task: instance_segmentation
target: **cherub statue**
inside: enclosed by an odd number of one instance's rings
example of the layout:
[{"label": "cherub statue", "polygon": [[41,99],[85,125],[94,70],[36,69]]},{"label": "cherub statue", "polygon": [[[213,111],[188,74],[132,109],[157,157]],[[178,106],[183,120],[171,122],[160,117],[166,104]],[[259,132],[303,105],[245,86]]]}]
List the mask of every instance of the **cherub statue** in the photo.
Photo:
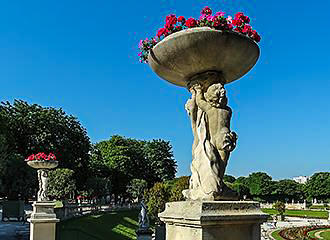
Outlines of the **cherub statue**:
[{"label": "cherub statue", "polygon": [[192,151],[193,158],[191,168],[192,173],[189,190],[185,190],[183,193],[185,197],[191,200],[207,200],[230,199],[234,199],[236,194],[229,190],[223,183],[223,178],[230,154],[236,147],[237,135],[230,130],[230,122],[232,114],[231,108],[227,106],[227,102],[226,91],[223,85],[218,80],[217,75],[210,74],[208,83],[204,81],[204,86],[197,81],[191,84],[189,90],[193,97],[187,101],[186,108],[190,116],[194,137],[194,141]]},{"label": "cherub statue", "polygon": [[38,201],[47,201],[49,200],[48,195],[48,190],[47,192],[48,184],[48,174],[47,170],[40,169],[39,171],[38,169],[38,176],[39,186],[38,197]]}]

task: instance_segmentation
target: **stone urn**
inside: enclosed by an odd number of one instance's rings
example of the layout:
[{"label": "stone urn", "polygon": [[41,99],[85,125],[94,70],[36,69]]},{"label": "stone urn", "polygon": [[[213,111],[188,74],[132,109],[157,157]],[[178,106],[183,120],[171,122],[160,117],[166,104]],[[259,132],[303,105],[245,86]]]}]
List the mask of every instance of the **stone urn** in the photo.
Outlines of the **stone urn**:
[{"label": "stone urn", "polygon": [[56,214],[54,212],[55,202],[50,200],[48,194],[48,174],[49,170],[58,167],[58,161],[54,160],[26,160],[27,164],[31,167],[37,169],[39,186],[37,201],[33,203],[33,210],[31,216],[28,220],[30,223],[30,240],[55,240],[56,227],[56,223],[60,221],[56,218]]},{"label": "stone urn", "polygon": [[58,161],[54,160],[26,160],[27,164],[31,167],[37,169],[38,175],[39,188],[38,192],[37,201],[41,202],[42,201],[49,201],[48,192],[48,173],[49,169],[52,169],[57,167],[58,165]]},{"label": "stone urn", "polygon": [[191,176],[188,189],[184,190],[183,194],[187,201],[166,203],[165,211],[158,215],[166,225],[166,240],[256,240],[261,239],[261,223],[267,221],[268,215],[261,212],[259,202],[238,201],[238,194],[224,184],[223,179],[230,155],[235,148],[238,137],[236,133],[230,129],[231,123],[232,111],[229,106],[224,86],[240,78],[250,71],[257,61],[260,54],[259,47],[255,41],[244,35],[236,32],[216,30],[206,27],[197,27],[180,31],[167,36],[150,50],[148,57],[148,64],[156,74],[163,79],[175,85],[187,88],[191,95],[185,106],[190,119],[194,140],[192,148]]},{"label": "stone urn", "polygon": [[150,50],[148,57],[148,62],[153,71],[161,78],[175,85],[188,88],[193,97],[187,101],[185,107],[190,117],[194,138],[192,149],[192,157],[190,187],[183,193],[188,200],[237,200],[239,196],[223,183],[223,178],[230,154],[236,148],[237,134],[229,129],[232,112],[231,108],[227,105],[228,101],[224,85],[234,81],[245,75],[256,63],[260,54],[259,46],[254,40],[238,32],[217,30],[207,27],[197,27],[180,31],[167,36]]}]

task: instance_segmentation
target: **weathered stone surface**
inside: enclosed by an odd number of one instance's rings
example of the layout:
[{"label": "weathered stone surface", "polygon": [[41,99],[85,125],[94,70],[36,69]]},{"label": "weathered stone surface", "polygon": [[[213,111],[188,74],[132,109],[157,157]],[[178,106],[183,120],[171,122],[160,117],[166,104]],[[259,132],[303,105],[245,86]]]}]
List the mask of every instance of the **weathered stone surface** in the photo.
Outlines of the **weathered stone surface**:
[{"label": "weathered stone surface", "polygon": [[255,64],[259,58],[260,52],[258,45],[251,39],[239,33],[216,30],[206,27],[198,27],[177,32],[167,37],[156,45],[151,51],[148,57],[149,66],[162,78],[176,85],[186,87],[192,76],[209,71],[213,71],[222,73],[225,83],[229,83],[240,78],[248,72]]},{"label": "weathered stone surface", "polygon": [[43,201],[41,202],[34,202],[33,207],[33,211],[29,220],[30,224],[30,240],[55,240],[56,227],[56,223],[59,222],[59,219],[56,219],[56,215],[54,212],[55,202],[49,202]]},{"label": "weathered stone surface", "polygon": [[167,203],[165,211],[159,214],[160,219],[166,223],[166,239],[169,240],[260,240],[260,227],[261,223],[266,221],[268,215],[261,212],[259,207],[259,203],[255,202],[229,201],[212,201],[208,202],[196,201],[188,201],[184,202],[177,202]]},{"label": "weathered stone surface", "polygon": [[34,160],[32,161],[27,161],[27,164],[31,167],[37,169],[39,186],[38,194],[37,199],[39,201],[48,201],[50,200],[48,194],[48,173],[49,169],[52,169],[57,167],[58,165],[58,161],[52,160]]},{"label": "weathered stone surface", "polygon": [[236,193],[223,184],[223,179],[226,167],[228,163],[230,154],[236,148],[237,134],[230,130],[230,124],[232,113],[231,108],[227,106],[227,102],[226,91],[223,84],[224,80],[221,74],[214,72],[206,72],[206,73],[195,76],[188,86],[189,90],[192,94],[192,98],[188,100],[185,107],[190,117],[194,138],[194,142],[192,148],[192,159],[191,170],[192,174],[190,180],[189,189],[183,192],[184,196],[189,200],[239,200]]}]

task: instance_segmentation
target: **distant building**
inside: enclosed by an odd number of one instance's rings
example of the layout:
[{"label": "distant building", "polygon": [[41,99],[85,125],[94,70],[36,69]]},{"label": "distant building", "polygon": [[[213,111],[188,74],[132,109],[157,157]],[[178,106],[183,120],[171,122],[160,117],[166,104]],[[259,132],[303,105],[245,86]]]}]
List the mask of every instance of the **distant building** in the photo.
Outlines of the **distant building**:
[{"label": "distant building", "polygon": [[297,177],[293,177],[293,180],[298,183],[302,184],[306,184],[309,179],[309,177],[307,176],[299,176]]}]

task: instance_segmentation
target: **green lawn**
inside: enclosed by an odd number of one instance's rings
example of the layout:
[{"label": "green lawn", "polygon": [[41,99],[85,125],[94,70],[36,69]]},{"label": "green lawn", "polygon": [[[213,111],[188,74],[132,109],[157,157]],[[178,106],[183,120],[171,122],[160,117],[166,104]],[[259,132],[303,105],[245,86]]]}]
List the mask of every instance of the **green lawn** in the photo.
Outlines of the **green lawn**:
[{"label": "green lawn", "polygon": [[322,233],[321,232],[320,236],[323,237],[324,240],[330,240],[330,231],[327,231]]},{"label": "green lawn", "polygon": [[136,239],[135,231],[138,227],[138,210],[128,210],[126,211],[122,211],[112,212],[100,215],[86,216],[65,221],[58,223],[57,228],[57,234],[56,239],[59,240],[121,240],[127,240]]},{"label": "green lawn", "polygon": [[[326,211],[320,211],[302,210],[286,210],[285,212],[285,216],[305,217],[312,218],[318,218],[327,219],[328,217],[328,212]],[[266,209],[262,209],[263,212],[269,214],[273,215],[279,213],[274,209],[268,209],[264,208]]]},{"label": "green lawn", "polygon": [[279,240],[283,240],[283,239],[279,234],[280,230],[276,230],[278,231],[274,231],[271,235],[274,239]]}]

